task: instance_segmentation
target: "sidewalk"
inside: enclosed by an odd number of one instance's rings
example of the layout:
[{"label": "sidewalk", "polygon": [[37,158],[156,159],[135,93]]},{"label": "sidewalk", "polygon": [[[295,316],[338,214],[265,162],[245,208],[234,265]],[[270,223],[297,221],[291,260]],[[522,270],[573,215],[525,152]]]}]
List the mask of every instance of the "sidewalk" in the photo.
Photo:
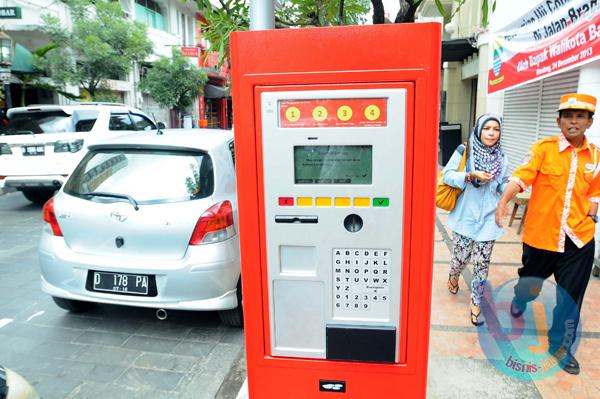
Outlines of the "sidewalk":
[{"label": "sidewalk", "polygon": [[[581,364],[581,372],[577,377],[561,371],[544,380],[532,381],[520,381],[505,375],[495,369],[487,360],[479,342],[476,328],[471,325],[469,318],[469,289],[464,277],[470,281],[471,272],[466,270],[461,277],[458,295],[451,295],[446,288],[450,255],[450,239],[452,232],[446,227],[448,212],[437,210],[436,225],[430,342],[428,398],[475,398],[480,397],[501,398],[600,398],[600,315],[597,308],[600,303],[600,279],[592,277],[587,289],[581,316],[583,331],[576,357]],[[521,263],[522,246],[521,235],[517,235],[518,220],[511,227],[506,229],[506,233],[495,245],[488,279],[494,287],[517,277],[517,270]]]}]

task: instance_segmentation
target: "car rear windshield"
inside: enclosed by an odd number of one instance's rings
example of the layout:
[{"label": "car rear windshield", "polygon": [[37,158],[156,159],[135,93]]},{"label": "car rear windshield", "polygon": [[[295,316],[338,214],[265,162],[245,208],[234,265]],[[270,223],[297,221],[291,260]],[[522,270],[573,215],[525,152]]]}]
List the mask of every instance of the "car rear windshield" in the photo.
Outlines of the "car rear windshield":
[{"label": "car rear windshield", "polygon": [[150,204],[185,201],[204,198],[212,195],[214,186],[213,165],[209,155],[202,152],[194,152],[155,150],[102,150],[89,152],[77,167],[65,185],[64,193],[97,201],[107,201],[101,197],[95,197],[89,193],[106,193],[130,196],[139,204]]},{"label": "car rear windshield", "polygon": [[87,132],[93,128],[100,111],[92,110],[81,110],[75,111],[70,115],[62,111],[44,111],[22,112],[13,114],[10,119],[7,125],[0,128],[0,134],[8,135],[31,134],[54,133]]}]

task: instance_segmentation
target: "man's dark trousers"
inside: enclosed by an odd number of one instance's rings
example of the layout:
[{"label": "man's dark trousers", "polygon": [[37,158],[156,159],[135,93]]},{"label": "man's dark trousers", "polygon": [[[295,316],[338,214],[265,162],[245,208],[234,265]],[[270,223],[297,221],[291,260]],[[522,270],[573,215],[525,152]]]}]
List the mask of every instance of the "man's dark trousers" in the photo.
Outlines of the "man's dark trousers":
[{"label": "man's dark trousers", "polygon": [[519,280],[514,289],[515,295],[515,302],[522,305],[533,300],[538,296],[544,280],[554,274],[555,280],[560,289],[556,289],[557,303],[553,312],[553,322],[548,334],[551,352],[562,346],[569,350],[573,342],[579,321],[581,307],[590,276],[593,264],[595,243],[593,239],[581,248],[577,247],[567,235],[565,245],[565,252],[561,253],[534,248],[524,243],[522,261],[523,266],[518,270]]}]

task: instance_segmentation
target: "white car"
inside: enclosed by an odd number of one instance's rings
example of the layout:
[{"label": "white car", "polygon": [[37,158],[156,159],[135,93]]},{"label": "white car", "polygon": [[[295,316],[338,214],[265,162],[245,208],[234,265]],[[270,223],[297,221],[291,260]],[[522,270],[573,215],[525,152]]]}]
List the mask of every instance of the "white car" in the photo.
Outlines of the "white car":
[{"label": "white car", "polygon": [[43,217],[46,222],[42,232],[39,250],[43,291],[51,295],[58,306],[73,312],[85,311],[93,303],[101,303],[156,308],[158,318],[166,317],[167,309],[218,311],[224,324],[241,327],[242,321],[239,240],[237,232],[237,204],[232,132],[227,130],[177,129],[151,135],[138,133],[90,146],[89,151],[57,194],[43,206]]},{"label": "white car", "polygon": [[15,108],[10,109],[7,114],[9,121],[7,125],[0,127],[0,187],[12,188],[23,192],[26,198],[35,203],[45,203],[63,183],[85,153],[85,148],[94,142],[140,130],[147,131],[156,131],[157,126],[151,118],[141,111],[121,104],[103,103],[82,103],[73,105],[44,105]]}]

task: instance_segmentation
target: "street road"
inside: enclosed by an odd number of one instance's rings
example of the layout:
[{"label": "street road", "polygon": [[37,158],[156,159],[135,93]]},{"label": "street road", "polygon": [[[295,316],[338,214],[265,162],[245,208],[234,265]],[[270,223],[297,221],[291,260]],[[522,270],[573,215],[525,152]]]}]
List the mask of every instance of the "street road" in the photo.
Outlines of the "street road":
[{"label": "street road", "polygon": [[41,207],[29,203],[18,191],[0,196],[0,365],[15,370],[27,379],[44,399],[59,398],[168,398],[219,399],[234,398],[245,377],[245,365],[242,329],[230,328],[221,325],[217,314],[212,312],[197,312],[169,311],[169,318],[160,322],[155,316],[155,310],[102,305],[85,314],[73,315],[57,307],[49,296],[41,292],[37,248],[42,225]]}]

